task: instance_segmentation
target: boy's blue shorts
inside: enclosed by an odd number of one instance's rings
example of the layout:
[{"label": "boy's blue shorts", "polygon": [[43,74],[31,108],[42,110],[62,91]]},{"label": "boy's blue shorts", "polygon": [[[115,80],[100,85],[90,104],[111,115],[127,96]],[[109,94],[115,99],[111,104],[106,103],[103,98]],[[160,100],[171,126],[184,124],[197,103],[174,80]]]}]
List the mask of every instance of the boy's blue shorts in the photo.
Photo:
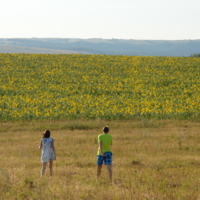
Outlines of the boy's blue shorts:
[{"label": "boy's blue shorts", "polygon": [[107,156],[97,155],[97,159],[96,164],[99,166],[103,164],[104,162],[104,165],[112,165],[112,152],[105,152],[104,154]]}]

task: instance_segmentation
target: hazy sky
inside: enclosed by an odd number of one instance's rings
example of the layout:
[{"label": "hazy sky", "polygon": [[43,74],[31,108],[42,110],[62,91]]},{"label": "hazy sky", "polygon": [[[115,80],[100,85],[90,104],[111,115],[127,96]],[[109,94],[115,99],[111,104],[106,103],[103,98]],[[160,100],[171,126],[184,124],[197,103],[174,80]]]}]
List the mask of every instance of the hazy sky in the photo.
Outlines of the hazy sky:
[{"label": "hazy sky", "polygon": [[34,37],[61,38],[102,38],[133,39],[200,39],[200,0],[0,0],[0,38],[30,38]]}]

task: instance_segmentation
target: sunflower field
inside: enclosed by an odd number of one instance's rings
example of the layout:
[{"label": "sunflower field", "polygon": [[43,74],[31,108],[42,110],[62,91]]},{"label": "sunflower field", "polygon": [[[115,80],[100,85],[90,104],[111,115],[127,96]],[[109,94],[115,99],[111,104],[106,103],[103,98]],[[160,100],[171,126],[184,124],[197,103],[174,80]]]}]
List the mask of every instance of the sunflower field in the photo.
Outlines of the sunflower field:
[{"label": "sunflower field", "polygon": [[108,119],[106,120],[121,119],[125,120],[145,118],[150,119],[188,119],[200,117],[200,58],[194,57],[156,57],[132,56],[83,55],[42,54],[0,54],[0,121],[36,120],[77,119]]}]

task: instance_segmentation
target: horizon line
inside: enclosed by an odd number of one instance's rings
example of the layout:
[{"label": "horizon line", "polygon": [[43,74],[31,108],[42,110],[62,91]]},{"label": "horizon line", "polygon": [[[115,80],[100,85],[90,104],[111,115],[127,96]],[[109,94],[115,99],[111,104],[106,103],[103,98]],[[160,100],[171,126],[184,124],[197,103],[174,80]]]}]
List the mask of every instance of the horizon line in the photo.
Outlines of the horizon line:
[{"label": "horizon line", "polygon": [[190,40],[200,40],[200,38],[198,39],[137,39],[129,38],[131,39],[115,38],[94,38],[96,37],[92,38],[75,38],[65,37],[67,38],[63,37],[10,37],[8,38],[0,38],[1,39],[72,39],[87,40],[97,39],[102,40],[141,40],[145,41],[143,40],[159,41],[173,41],[177,40],[179,41],[183,40],[181,41]]}]

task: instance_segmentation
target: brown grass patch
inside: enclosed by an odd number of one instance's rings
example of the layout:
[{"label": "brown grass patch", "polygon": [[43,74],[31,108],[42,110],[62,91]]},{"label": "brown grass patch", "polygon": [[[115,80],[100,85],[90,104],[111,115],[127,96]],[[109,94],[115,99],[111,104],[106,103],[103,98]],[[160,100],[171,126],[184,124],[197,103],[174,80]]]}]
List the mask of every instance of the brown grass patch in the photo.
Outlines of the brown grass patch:
[{"label": "brown grass patch", "polygon": [[[199,194],[199,169],[200,161],[199,150],[200,136],[199,131],[200,123],[196,121],[144,121],[103,121],[98,120],[90,121],[82,120],[74,121],[19,122],[13,123],[1,123],[0,140],[1,163],[0,164],[0,193],[1,199],[77,199],[95,199],[99,200],[116,199],[138,199],[181,199],[179,200],[197,199]],[[97,135],[101,133],[101,130],[104,125],[108,125],[114,140],[112,148],[113,154],[113,184],[109,183],[107,171],[105,166],[103,166],[101,178],[99,182],[95,182],[96,168]],[[40,152],[38,145],[42,134],[45,129],[50,129],[55,140],[55,145],[57,153],[57,159],[54,163],[54,173],[53,178],[49,177],[48,168],[44,177],[40,180],[40,171],[41,167],[40,158]]]}]

